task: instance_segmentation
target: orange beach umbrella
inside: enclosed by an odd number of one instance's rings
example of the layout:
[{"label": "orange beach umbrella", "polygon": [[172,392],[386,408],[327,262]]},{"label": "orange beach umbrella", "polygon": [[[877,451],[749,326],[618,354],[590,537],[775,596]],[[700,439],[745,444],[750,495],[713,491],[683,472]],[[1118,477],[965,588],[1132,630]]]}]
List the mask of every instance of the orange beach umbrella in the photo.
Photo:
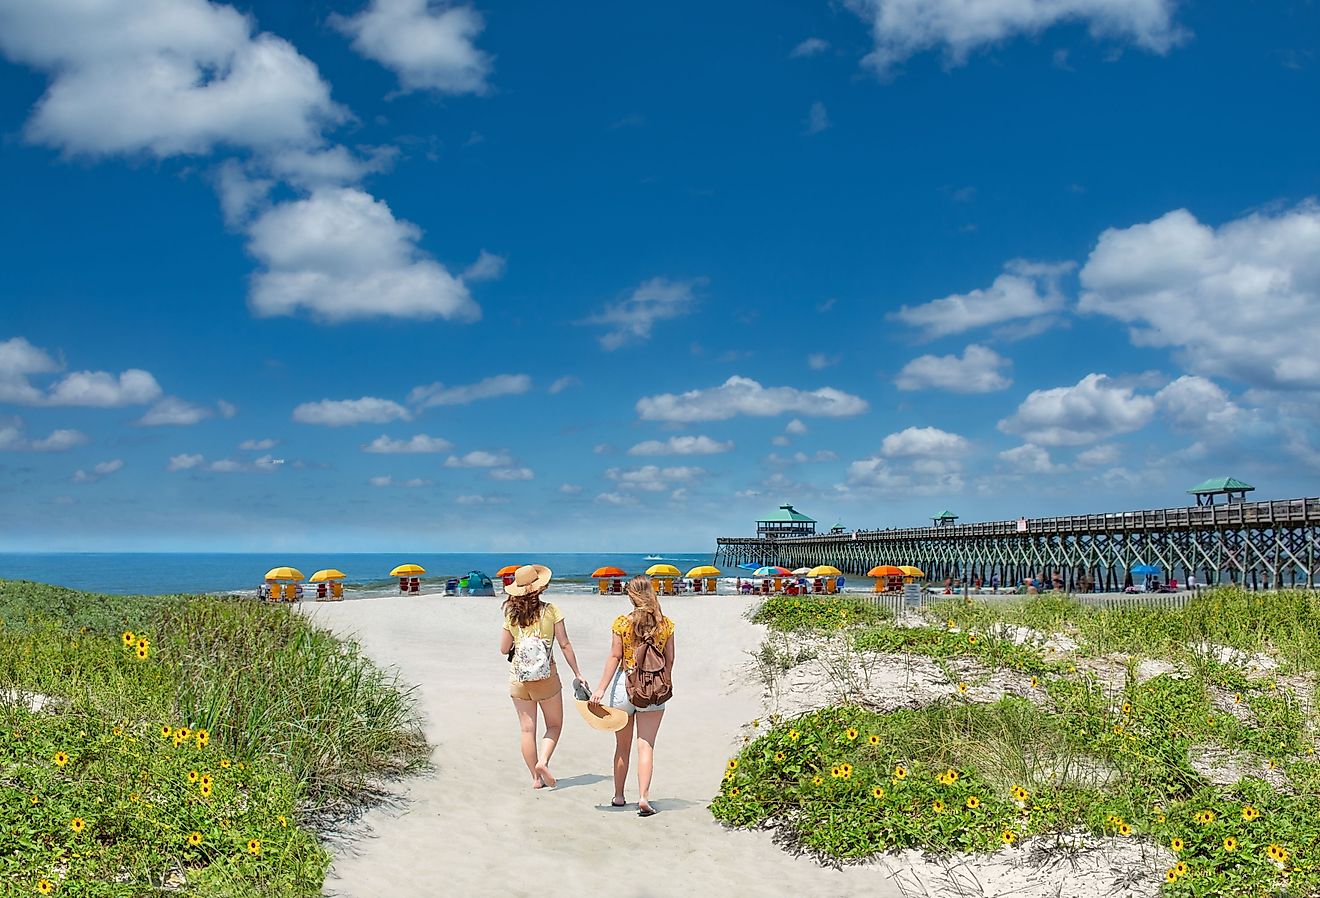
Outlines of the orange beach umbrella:
[{"label": "orange beach umbrella", "polygon": [[904,576],[904,571],[899,567],[892,565],[879,565],[868,571],[867,576],[875,578],[886,577],[900,577]]},{"label": "orange beach umbrella", "polygon": [[494,576],[501,577],[514,574],[522,565],[516,564],[509,564],[499,569]]},{"label": "orange beach umbrella", "polygon": [[603,566],[595,570],[591,575],[592,578],[621,578],[626,576],[626,572],[615,566]]}]

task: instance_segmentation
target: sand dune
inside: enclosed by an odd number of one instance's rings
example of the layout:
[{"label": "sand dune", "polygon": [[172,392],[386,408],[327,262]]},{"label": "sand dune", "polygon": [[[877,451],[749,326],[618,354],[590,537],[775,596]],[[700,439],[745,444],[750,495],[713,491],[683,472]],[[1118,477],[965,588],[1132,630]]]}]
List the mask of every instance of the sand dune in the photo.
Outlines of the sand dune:
[{"label": "sand dune", "polygon": [[[497,599],[429,596],[352,601],[308,606],[309,613],[337,632],[355,635],[377,661],[397,667],[405,681],[418,684],[428,737],[435,746],[433,772],[402,783],[397,807],[372,810],[362,821],[361,837],[339,851],[326,893],[351,898],[386,896],[583,896],[615,884],[629,896],[899,896],[882,867],[827,869],[774,847],[767,833],[727,831],[713,821],[706,806],[718,790],[725,760],[737,751],[741,726],[761,713],[761,687],[744,668],[764,631],[743,618],[751,599],[735,597],[680,597],[667,599],[664,610],[678,624],[675,694],[657,740],[652,801],[661,813],[648,819],[637,818],[635,805],[625,810],[610,809],[612,736],[589,729],[576,713],[566,686],[565,734],[552,764],[559,788],[533,791],[517,748],[517,723],[506,689],[507,665],[496,650],[501,619]],[[594,683],[600,675],[613,617],[629,608],[626,599],[566,595],[552,597],[562,610],[585,674]],[[636,801],[635,779],[631,779],[627,797]],[[560,662],[566,685],[571,672]]]}]

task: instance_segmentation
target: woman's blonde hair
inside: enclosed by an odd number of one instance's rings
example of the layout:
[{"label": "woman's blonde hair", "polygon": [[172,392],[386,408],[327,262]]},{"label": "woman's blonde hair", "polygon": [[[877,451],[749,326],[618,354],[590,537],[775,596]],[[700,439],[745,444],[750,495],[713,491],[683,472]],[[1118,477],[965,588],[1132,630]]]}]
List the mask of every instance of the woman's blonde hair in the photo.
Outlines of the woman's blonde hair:
[{"label": "woman's blonde hair", "polygon": [[519,596],[509,596],[503,604],[503,610],[506,616],[514,625],[524,628],[530,627],[536,623],[540,617],[544,603],[541,600],[542,592],[538,591]]},{"label": "woman's blonde hair", "polygon": [[629,580],[624,588],[635,609],[629,615],[635,635],[641,639],[648,639],[659,628],[663,620],[663,614],[651,580],[643,575],[636,575]]}]

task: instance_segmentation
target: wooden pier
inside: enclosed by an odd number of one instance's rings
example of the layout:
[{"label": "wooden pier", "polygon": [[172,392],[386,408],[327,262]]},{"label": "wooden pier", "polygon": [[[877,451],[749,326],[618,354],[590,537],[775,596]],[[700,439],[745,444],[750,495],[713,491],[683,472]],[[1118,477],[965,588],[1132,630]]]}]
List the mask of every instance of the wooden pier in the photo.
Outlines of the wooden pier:
[{"label": "wooden pier", "polygon": [[728,569],[745,562],[790,568],[830,563],[851,575],[862,575],[878,564],[911,564],[923,569],[929,579],[1013,586],[1032,576],[1051,586],[1057,579],[1068,591],[1118,590],[1131,581],[1129,571],[1134,565],[1149,564],[1184,583],[1192,573],[1201,585],[1237,583],[1254,589],[1320,585],[1320,497],[1122,512],[912,528],[764,538],[718,538],[714,564]]}]

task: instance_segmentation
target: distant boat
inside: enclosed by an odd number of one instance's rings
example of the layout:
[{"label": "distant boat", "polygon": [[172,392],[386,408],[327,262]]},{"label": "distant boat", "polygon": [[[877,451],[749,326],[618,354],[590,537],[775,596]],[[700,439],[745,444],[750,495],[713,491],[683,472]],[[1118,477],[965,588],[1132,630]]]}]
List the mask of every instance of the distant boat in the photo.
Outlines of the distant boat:
[{"label": "distant boat", "polygon": [[643,560],[663,560],[664,556],[658,555],[646,555]]}]

